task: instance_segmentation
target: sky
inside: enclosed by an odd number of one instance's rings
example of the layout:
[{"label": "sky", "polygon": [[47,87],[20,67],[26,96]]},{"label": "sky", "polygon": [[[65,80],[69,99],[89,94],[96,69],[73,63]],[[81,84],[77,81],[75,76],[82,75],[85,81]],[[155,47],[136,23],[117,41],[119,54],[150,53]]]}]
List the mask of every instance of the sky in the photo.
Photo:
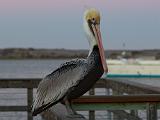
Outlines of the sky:
[{"label": "sky", "polygon": [[98,9],[101,13],[101,31],[103,40],[103,44],[105,49],[160,49],[160,0],[0,0],[0,48],[18,47],[25,48],[55,48],[78,49],[88,49],[89,47],[83,28],[83,14],[86,9],[93,7]]}]

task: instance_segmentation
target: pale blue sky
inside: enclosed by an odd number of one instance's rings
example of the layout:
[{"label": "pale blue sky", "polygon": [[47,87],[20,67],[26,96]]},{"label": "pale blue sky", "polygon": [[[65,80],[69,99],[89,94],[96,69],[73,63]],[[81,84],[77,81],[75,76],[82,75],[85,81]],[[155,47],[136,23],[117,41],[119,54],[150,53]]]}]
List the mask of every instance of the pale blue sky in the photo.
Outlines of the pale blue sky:
[{"label": "pale blue sky", "polygon": [[[35,2],[32,6],[32,2],[26,5],[22,6],[23,3],[18,0],[13,7],[8,0],[8,4],[4,2],[3,9],[0,5],[0,48],[17,47],[22,47],[29,48],[27,47],[40,48],[57,48],[80,49],[88,49],[88,42],[85,37],[82,24],[83,13],[86,6],[91,6],[95,7],[99,9],[102,15],[101,26],[101,30],[103,39],[104,49],[122,49],[123,42],[127,43],[126,44],[126,49],[151,49],[160,48],[160,5],[158,0],[136,0],[129,3],[128,0],[122,0],[122,2],[117,2],[112,0],[104,1],[106,0],[99,1],[93,0],[86,3],[84,1],[86,0],[79,0],[79,2],[75,2],[72,0],[68,0],[68,3],[61,3],[57,1],[56,2],[52,1],[52,5],[49,0],[44,4],[37,5]],[[0,1],[3,2],[4,0]]]}]

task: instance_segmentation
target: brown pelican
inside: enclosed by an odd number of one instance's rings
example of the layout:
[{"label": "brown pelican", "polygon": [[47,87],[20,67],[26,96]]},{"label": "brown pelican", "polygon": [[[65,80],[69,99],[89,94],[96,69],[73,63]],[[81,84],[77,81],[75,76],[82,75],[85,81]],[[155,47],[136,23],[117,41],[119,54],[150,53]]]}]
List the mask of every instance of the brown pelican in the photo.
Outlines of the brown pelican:
[{"label": "brown pelican", "polygon": [[66,108],[68,112],[71,116],[75,116],[78,114],[72,109],[71,104],[71,100],[81,96],[89,90],[103,74],[105,71],[107,74],[108,70],[101,38],[100,29],[100,12],[95,9],[91,8],[91,9],[86,10],[84,14],[84,27],[87,37],[89,41],[90,49],[88,57],[85,59],[78,59],[72,60],[63,64],[57,69],[50,74],[48,75],[39,83],[37,91],[35,100],[33,104],[32,112],[33,116],[34,116],[49,108],[59,102],[63,102],[66,106]]}]

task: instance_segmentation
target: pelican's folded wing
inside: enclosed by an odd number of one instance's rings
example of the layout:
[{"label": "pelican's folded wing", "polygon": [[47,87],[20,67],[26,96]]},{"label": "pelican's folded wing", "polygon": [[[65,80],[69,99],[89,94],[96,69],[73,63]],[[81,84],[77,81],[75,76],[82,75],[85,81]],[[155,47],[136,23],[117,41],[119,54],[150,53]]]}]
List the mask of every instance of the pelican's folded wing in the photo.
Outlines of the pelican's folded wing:
[{"label": "pelican's folded wing", "polygon": [[50,74],[45,77],[40,83],[38,87],[35,100],[33,104],[32,110],[32,114],[35,115],[36,115],[41,112],[45,110],[58,102],[63,98],[68,91],[70,89],[78,84],[79,82],[83,77],[85,73],[85,60],[80,60],[76,59],[78,60],[72,60],[74,61],[67,62],[59,67],[59,68]]}]

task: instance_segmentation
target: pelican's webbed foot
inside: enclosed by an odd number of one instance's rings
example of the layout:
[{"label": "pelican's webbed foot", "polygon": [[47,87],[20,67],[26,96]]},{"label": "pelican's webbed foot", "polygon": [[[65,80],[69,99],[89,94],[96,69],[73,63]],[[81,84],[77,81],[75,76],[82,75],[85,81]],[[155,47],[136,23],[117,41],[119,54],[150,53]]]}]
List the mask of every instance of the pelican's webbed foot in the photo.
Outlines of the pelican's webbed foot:
[{"label": "pelican's webbed foot", "polygon": [[66,108],[68,113],[67,117],[70,118],[84,118],[84,116],[80,114],[79,114],[75,111],[74,111],[72,107],[71,102],[67,101],[69,100],[67,99],[64,100]]},{"label": "pelican's webbed foot", "polygon": [[83,115],[79,114],[75,113],[77,114],[70,114],[66,116],[69,118],[85,118]]}]

